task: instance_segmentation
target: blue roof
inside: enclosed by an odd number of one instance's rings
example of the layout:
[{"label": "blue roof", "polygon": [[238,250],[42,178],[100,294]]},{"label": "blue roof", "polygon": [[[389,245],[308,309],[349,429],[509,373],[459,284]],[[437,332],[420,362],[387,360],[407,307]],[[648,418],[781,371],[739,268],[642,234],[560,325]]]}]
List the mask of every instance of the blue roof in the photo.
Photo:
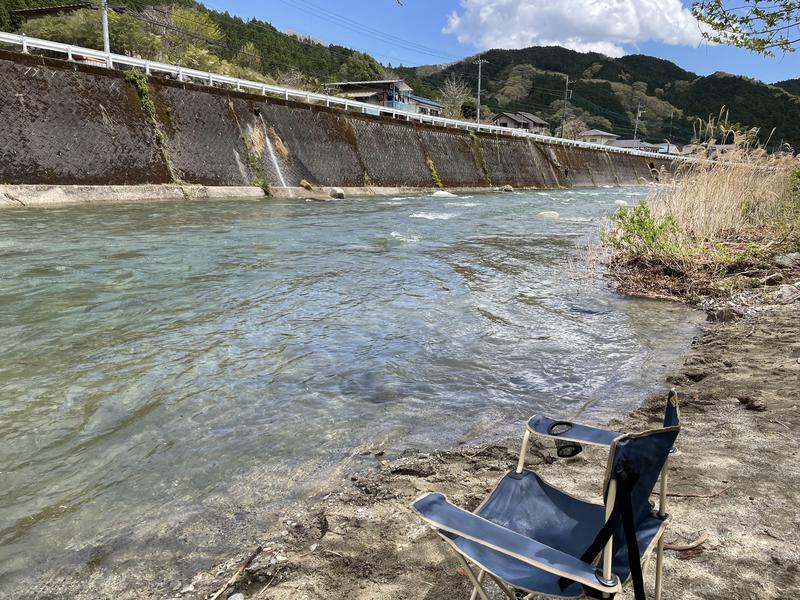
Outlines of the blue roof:
[{"label": "blue roof", "polygon": [[443,104],[434,101],[420,96],[413,95],[409,95],[409,98],[421,104],[425,104],[441,108],[443,108]]}]

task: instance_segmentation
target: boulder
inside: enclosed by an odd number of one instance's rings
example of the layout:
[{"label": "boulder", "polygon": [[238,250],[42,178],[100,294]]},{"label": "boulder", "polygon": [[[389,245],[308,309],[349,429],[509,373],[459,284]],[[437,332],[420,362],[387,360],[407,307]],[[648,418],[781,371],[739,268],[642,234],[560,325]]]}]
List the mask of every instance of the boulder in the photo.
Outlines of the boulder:
[{"label": "boulder", "polygon": [[314,191],[314,188],[311,183],[304,179],[303,178],[300,182],[300,186],[307,190],[308,191]]},{"label": "boulder", "polygon": [[780,304],[790,304],[800,299],[800,288],[796,285],[790,285],[786,284],[780,286],[775,294],[774,301]]},{"label": "boulder", "polygon": [[800,252],[796,252],[783,255],[776,256],[774,259],[775,264],[782,267],[787,268],[800,268]]},{"label": "boulder", "polygon": [[510,185],[506,184],[508,185],[504,185],[501,189],[501,191],[506,192],[513,192],[514,190],[514,188]]},{"label": "boulder", "polygon": [[344,190],[343,192],[342,188],[336,187],[337,188],[332,188],[329,193],[329,194],[332,198],[339,199],[344,199],[345,197]]},{"label": "boulder", "polygon": [[627,207],[629,206],[627,201],[619,199],[614,201],[614,204],[619,207]]},{"label": "boulder", "polygon": [[560,217],[559,213],[555,211],[543,211],[539,213],[536,215],[542,218],[551,218],[556,219]]},{"label": "boulder", "polygon": [[438,190],[433,193],[433,197],[448,197],[446,198],[456,197],[456,195],[450,192],[443,190]]}]

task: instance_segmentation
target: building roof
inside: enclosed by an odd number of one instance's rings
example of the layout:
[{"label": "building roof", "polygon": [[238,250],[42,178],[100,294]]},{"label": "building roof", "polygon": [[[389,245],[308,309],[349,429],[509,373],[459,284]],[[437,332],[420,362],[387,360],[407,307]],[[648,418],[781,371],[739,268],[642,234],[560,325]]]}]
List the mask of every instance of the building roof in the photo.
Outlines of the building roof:
[{"label": "building roof", "polygon": [[335,82],[327,85],[341,88],[352,87],[375,88],[384,88],[393,85],[399,90],[405,92],[411,92],[412,88],[401,79],[395,80],[383,80],[361,81]]},{"label": "building roof", "polygon": [[578,137],[599,137],[618,138],[621,137],[615,134],[597,129],[591,129],[578,134]]},{"label": "building roof", "polygon": [[656,149],[659,147],[658,145],[649,143],[642,140],[624,139],[626,140],[616,140],[611,143],[612,146],[622,148],[635,148]]},{"label": "building roof", "polygon": [[542,119],[530,113],[524,112],[515,113],[507,112],[501,112],[493,118],[493,123],[504,116],[518,123],[523,123],[527,122],[532,123],[538,126],[548,126],[549,124]]},{"label": "building roof", "polygon": [[549,126],[549,123],[537,116],[531,113],[525,112],[519,112],[518,114],[524,117],[530,121],[538,125],[545,126]]},{"label": "building roof", "polygon": [[444,105],[430,99],[424,97],[413,95],[409,95],[409,98],[420,104],[423,104],[439,108],[444,108]]}]

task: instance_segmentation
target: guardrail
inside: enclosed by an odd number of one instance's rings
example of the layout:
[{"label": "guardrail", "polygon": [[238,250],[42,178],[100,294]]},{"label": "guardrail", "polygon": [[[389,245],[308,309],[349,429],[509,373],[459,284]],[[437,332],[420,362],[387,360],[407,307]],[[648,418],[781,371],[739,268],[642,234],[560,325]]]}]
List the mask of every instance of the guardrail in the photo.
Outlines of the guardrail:
[{"label": "guardrail", "polygon": [[83,60],[88,58],[100,61],[109,68],[121,66],[139,68],[149,75],[156,73],[166,74],[180,81],[197,82],[210,86],[225,85],[240,91],[248,91],[267,96],[272,95],[288,100],[298,100],[302,102],[323,104],[328,107],[339,107],[345,110],[354,110],[364,114],[385,116],[450,128],[527,138],[548,144],[591,149],[614,153],[671,160],[696,161],[695,157],[685,157],[610,146],[530,133],[522,130],[422,114],[351,100],[344,98],[278,86],[137,58],[15,34],[0,32],[0,42],[21,47],[23,53],[28,53],[31,49],[63,54],[71,62],[77,57]]}]

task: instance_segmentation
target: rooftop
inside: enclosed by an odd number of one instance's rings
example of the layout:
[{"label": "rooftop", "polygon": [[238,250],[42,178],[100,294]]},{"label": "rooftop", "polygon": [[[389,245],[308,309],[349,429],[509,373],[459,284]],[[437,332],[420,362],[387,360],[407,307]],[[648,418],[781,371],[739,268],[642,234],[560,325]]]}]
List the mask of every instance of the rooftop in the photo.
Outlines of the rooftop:
[{"label": "rooftop", "polygon": [[592,129],[590,130],[584,131],[578,134],[578,137],[600,137],[619,138],[620,136],[612,133],[597,129]]}]

